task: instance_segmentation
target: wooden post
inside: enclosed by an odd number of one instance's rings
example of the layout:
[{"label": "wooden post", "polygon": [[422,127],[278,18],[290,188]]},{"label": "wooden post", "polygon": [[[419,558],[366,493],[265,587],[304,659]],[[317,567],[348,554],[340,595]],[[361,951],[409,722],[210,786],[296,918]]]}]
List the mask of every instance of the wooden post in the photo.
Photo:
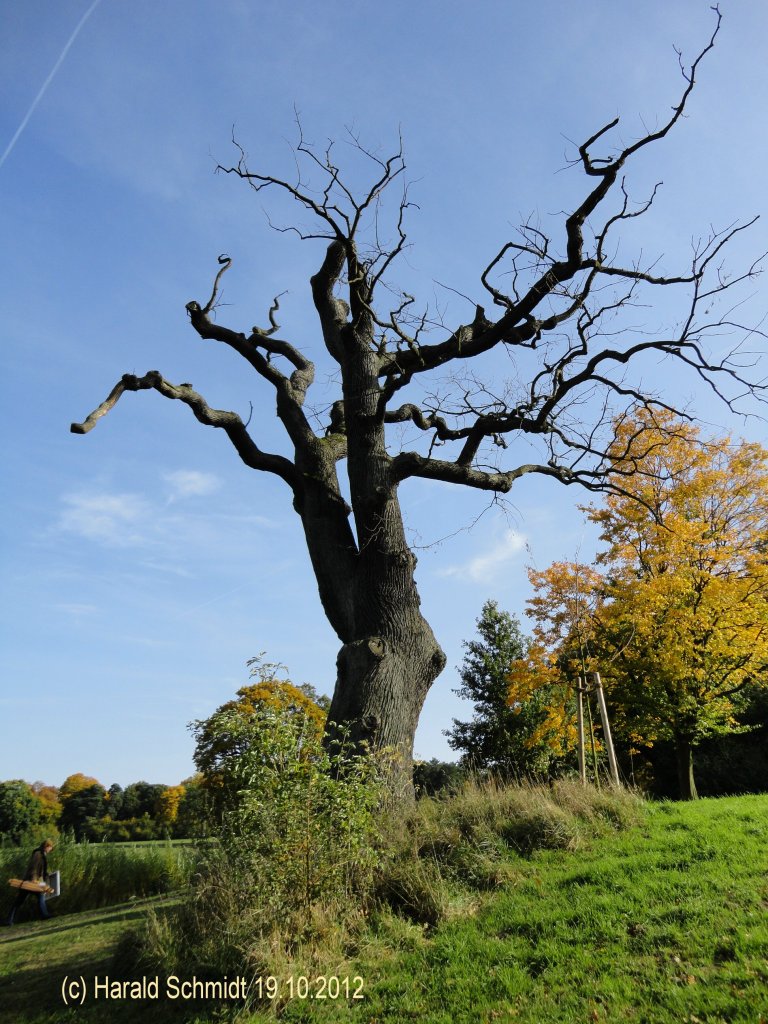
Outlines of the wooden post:
[{"label": "wooden post", "polygon": [[585,743],[583,697],[584,681],[581,676],[578,677],[577,694],[577,722],[578,744],[578,756],[579,774],[582,785],[586,785]]},{"label": "wooden post", "polygon": [[610,729],[606,704],[600,676],[598,672],[593,672],[593,678],[597,694],[600,714],[612,777],[614,784],[617,788],[621,788],[621,784]]}]

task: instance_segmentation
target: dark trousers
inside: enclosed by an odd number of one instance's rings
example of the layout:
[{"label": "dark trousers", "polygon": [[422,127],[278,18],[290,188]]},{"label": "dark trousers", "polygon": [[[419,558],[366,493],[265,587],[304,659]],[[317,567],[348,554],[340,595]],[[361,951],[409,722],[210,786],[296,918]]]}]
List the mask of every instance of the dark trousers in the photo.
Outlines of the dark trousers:
[{"label": "dark trousers", "polygon": [[[20,889],[8,917],[8,925],[13,924],[16,912],[24,902],[27,897],[36,895],[28,890]],[[45,919],[51,916],[47,908],[45,894],[41,892],[37,896],[39,913],[41,918]]]}]

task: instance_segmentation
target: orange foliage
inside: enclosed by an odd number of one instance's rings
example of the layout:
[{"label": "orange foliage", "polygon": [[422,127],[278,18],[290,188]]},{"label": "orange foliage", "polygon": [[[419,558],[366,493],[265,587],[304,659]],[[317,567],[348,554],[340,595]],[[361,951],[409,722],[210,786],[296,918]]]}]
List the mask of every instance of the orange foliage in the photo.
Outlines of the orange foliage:
[{"label": "orange foliage", "polygon": [[546,707],[546,716],[527,742],[531,745],[545,744],[560,755],[575,748],[577,741],[575,720],[574,687],[579,677],[594,668],[589,651],[589,643],[593,633],[596,596],[600,591],[602,579],[595,570],[577,564],[558,562],[542,572],[529,569],[528,576],[535,589],[534,597],[529,600],[527,614],[534,619],[533,642],[526,658],[513,664],[508,677],[510,685],[508,700],[514,706],[537,697]]}]

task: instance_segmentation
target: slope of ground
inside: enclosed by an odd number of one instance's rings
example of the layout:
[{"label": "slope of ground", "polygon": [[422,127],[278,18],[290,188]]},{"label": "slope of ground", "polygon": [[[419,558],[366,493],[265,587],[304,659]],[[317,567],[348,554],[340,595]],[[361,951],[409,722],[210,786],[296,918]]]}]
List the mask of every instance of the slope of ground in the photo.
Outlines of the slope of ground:
[{"label": "slope of ground", "polygon": [[[588,1024],[605,1021],[627,1024],[768,1024],[768,795],[648,806],[643,826],[597,840],[576,851],[544,851],[515,859],[514,882],[482,898],[471,908],[430,932],[413,924],[384,921],[352,963],[339,969],[339,985],[325,980],[290,978],[277,978],[278,1005],[240,1018],[256,1022],[278,1014],[285,1022],[339,1021],[392,1024],[418,1020],[421,1024]],[[36,923],[0,931],[0,1022],[22,1024],[77,1020],[83,1023],[228,1019],[234,1004],[215,995],[197,1006],[164,996],[165,978],[159,979],[160,998],[93,999],[93,978],[121,977],[119,945],[144,914],[145,903],[73,916],[48,924]],[[85,1004],[66,1009],[61,995],[64,977],[85,979]],[[346,977],[350,995],[362,987],[362,1000],[346,999]],[[130,980],[142,978],[132,967]]]}]

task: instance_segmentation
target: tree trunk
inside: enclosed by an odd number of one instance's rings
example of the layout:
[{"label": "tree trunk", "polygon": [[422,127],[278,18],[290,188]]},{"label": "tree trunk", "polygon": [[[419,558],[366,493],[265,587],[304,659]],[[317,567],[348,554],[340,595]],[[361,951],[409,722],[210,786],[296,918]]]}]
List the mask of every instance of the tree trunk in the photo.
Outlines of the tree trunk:
[{"label": "tree trunk", "polygon": [[330,735],[336,722],[344,727],[354,742],[368,742],[376,750],[386,749],[392,753],[393,787],[407,793],[412,783],[412,764],[414,737],[419,718],[429,688],[445,666],[446,658],[421,610],[414,575],[416,559],[405,542],[396,486],[381,486],[373,498],[358,504],[358,530],[363,536],[352,575],[350,596],[352,610],[350,626],[340,637],[344,642],[337,658],[337,680],[328,718]]},{"label": "tree trunk", "polygon": [[407,781],[403,792],[412,791],[412,762],[415,731],[427,692],[447,661],[421,611],[414,576],[416,560],[407,544],[391,457],[387,453],[384,420],[385,405],[379,381],[380,358],[374,336],[374,324],[367,305],[363,271],[351,246],[346,252],[348,280],[359,283],[350,291],[352,322],[344,323],[331,347],[339,354],[342,371],[347,463],[357,553],[346,569],[332,568],[347,582],[349,613],[339,634],[344,644],[337,658],[337,681],[328,718],[330,735],[336,722],[346,729],[354,741],[368,741],[375,749],[392,751],[394,776]]},{"label": "tree trunk", "polygon": [[675,748],[680,798],[684,800],[693,800],[698,799],[693,770],[693,745],[689,737],[677,735],[675,739]]},{"label": "tree trunk", "polygon": [[414,737],[421,710],[429,688],[443,669],[446,659],[429,626],[417,609],[404,610],[401,606],[396,627],[390,622],[382,622],[379,632],[343,645],[337,659],[337,681],[328,719],[330,723],[345,723],[354,741],[366,741],[378,749],[386,748],[392,751],[397,774],[409,775],[412,764]]},{"label": "tree trunk", "polygon": [[[414,736],[427,691],[444,667],[446,658],[422,612],[414,576],[416,559],[406,543],[397,487],[390,474],[391,461],[384,450],[383,425],[376,414],[378,389],[372,368],[368,372],[367,388],[356,386],[347,402],[347,415],[359,423],[357,439],[348,441],[352,508],[342,500],[335,467],[336,454],[330,440],[319,442],[296,458],[303,480],[294,505],[301,516],[324,610],[343,644],[337,658],[337,680],[328,718],[328,738],[335,736],[340,726],[353,742],[367,741],[373,748],[393,751],[393,788],[407,795],[411,780]],[[353,513],[354,531],[348,517]],[[366,350],[362,363],[370,358]]]}]

